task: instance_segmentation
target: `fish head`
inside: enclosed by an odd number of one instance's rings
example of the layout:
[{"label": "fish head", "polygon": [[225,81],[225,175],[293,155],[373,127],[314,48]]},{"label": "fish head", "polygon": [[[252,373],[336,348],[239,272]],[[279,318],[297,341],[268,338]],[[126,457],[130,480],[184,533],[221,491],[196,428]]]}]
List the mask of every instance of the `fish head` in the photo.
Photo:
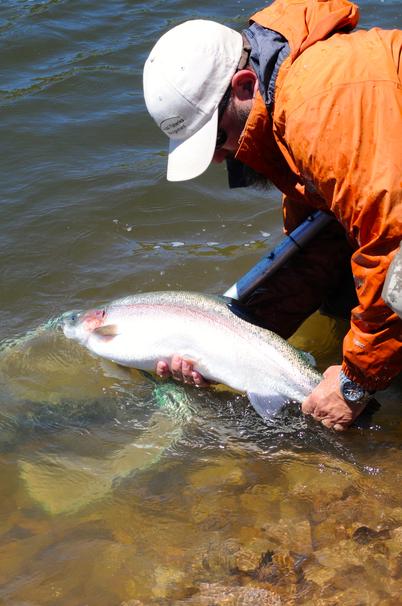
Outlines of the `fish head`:
[{"label": "fish head", "polygon": [[75,311],[65,315],[63,319],[63,331],[66,337],[73,339],[85,344],[89,338],[97,329],[101,328],[104,324],[106,313],[106,309],[95,309],[84,312],[77,312]]}]

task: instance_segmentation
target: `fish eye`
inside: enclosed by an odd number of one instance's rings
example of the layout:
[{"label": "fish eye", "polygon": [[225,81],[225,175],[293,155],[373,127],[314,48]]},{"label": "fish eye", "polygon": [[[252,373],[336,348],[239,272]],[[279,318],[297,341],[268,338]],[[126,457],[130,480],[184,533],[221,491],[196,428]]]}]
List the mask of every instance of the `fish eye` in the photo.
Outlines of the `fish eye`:
[{"label": "fish eye", "polygon": [[72,311],[68,317],[68,321],[72,324],[76,324],[79,323],[81,315],[81,313],[77,311],[73,312]]}]

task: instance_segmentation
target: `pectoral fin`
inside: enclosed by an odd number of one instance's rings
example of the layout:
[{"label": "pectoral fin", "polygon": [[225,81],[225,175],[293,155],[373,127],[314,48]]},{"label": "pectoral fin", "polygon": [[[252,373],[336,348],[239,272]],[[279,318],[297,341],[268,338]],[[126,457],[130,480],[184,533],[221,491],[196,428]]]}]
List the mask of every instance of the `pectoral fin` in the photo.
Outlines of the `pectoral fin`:
[{"label": "pectoral fin", "polygon": [[105,325],[97,328],[93,331],[97,336],[108,337],[114,337],[118,335],[118,329],[117,325],[110,324],[112,325]]},{"label": "pectoral fin", "polygon": [[282,407],[285,404],[286,400],[284,397],[278,394],[276,395],[264,395],[248,392],[247,391],[247,395],[253,407],[260,416],[264,419],[271,419]]}]

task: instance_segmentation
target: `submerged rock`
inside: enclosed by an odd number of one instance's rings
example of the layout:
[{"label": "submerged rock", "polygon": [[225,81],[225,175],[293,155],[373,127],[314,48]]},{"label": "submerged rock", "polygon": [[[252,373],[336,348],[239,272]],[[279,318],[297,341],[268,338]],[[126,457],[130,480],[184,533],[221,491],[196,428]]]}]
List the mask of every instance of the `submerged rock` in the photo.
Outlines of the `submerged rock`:
[{"label": "submerged rock", "polygon": [[218,461],[214,466],[210,464],[189,474],[189,484],[193,490],[204,492],[208,489],[216,488],[220,489],[224,486],[239,486],[245,483],[245,472],[234,459],[223,459]]},{"label": "submerged rock", "polygon": [[390,539],[390,533],[388,529],[378,530],[373,529],[366,526],[359,526],[354,532],[352,537],[355,542],[362,544],[367,544],[377,539]]},{"label": "submerged rock", "polygon": [[280,596],[266,589],[250,586],[229,586],[218,583],[202,583],[200,586],[200,591],[190,598],[177,602],[177,606],[191,605],[198,606],[282,606],[282,601]]}]

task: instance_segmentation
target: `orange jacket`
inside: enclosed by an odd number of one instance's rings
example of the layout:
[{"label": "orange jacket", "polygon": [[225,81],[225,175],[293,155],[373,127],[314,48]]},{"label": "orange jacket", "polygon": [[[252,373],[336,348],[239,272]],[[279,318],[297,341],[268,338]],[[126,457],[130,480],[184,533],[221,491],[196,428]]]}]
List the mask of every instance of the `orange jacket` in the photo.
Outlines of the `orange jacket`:
[{"label": "orange jacket", "polygon": [[[358,20],[358,8],[346,0],[279,0],[254,15],[251,21],[281,33],[289,42],[290,54],[280,68],[275,89],[275,103],[272,115],[268,114],[261,96],[257,95],[240,141],[236,157],[270,179],[284,194],[284,222],[286,231],[290,231],[315,207],[332,213],[343,227],[353,251],[351,261],[358,302],[352,312],[350,330],[344,339],[343,354],[343,369],[347,375],[369,389],[383,389],[402,368],[402,322],[383,301],[381,294],[386,272],[402,238],[402,32],[377,29],[352,31]],[[310,255],[319,263],[319,250]]]}]

